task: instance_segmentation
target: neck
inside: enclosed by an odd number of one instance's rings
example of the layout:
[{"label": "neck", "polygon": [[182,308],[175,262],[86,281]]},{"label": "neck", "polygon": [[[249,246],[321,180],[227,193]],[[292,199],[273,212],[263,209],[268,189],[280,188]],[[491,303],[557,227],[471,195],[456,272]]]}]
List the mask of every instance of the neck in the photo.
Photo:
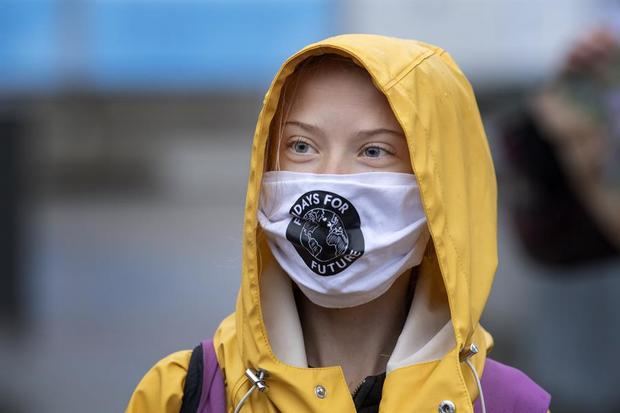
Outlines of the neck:
[{"label": "neck", "polygon": [[388,360],[395,346],[407,316],[412,300],[413,286],[412,271],[408,271],[399,277],[389,290],[378,298],[366,304],[352,308],[336,309],[320,307],[308,300],[297,288],[295,294],[300,320],[302,326],[308,364],[313,367],[341,365],[349,387],[352,393],[366,376],[379,374],[385,371]]}]

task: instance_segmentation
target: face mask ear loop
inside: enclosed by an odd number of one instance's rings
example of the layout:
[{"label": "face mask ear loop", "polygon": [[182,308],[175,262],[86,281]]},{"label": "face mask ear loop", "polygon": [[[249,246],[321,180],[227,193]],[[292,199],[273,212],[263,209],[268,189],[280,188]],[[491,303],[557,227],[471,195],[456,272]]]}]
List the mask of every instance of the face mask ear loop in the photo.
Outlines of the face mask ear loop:
[{"label": "face mask ear loop", "polygon": [[237,405],[234,410],[234,413],[239,413],[246,402],[254,391],[257,389],[261,392],[265,392],[268,388],[265,383],[265,380],[267,376],[267,371],[260,369],[257,372],[249,368],[245,371],[245,375],[252,384],[251,388],[246,392]]},{"label": "face mask ear loop", "polygon": [[469,349],[465,350],[460,356],[461,362],[464,362],[469,368],[474,376],[479,393],[481,404],[482,413],[486,413],[486,406],[483,392],[481,383],[479,377],[475,368],[471,363],[470,358],[475,355],[480,351],[475,344],[472,344]]}]

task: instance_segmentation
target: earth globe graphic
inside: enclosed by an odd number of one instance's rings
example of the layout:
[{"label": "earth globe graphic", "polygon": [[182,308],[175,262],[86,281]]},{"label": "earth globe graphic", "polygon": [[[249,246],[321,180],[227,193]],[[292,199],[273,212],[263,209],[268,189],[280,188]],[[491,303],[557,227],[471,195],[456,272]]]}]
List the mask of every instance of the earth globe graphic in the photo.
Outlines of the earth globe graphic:
[{"label": "earth globe graphic", "polygon": [[300,240],[302,245],[317,261],[326,262],[338,257],[346,253],[349,243],[348,235],[342,221],[338,215],[332,211],[321,208],[315,208],[307,212],[302,218],[304,223],[300,235]]}]

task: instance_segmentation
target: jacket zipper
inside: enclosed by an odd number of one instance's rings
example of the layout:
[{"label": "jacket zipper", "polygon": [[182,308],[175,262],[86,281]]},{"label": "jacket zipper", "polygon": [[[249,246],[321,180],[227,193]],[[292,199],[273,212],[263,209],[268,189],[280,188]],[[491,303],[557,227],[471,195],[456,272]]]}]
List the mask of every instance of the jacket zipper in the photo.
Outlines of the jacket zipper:
[{"label": "jacket zipper", "polygon": [[366,382],[366,378],[364,378],[357,386],[352,394],[352,397],[355,398],[355,397],[361,388],[365,383]]}]

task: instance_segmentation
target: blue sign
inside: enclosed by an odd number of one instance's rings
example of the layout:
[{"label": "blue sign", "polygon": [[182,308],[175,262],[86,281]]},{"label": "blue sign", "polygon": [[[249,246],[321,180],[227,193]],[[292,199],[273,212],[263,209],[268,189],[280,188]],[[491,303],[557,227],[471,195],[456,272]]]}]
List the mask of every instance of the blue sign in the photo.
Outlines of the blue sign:
[{"label": "blue sign", "polygon": [[232,0],[0,0],[0,90],[49,89],[157,90],[164,89],[203,90],[264,89],[284,59],[302,46],[334,33],[334,2],[325,0],[271,1]]}]

